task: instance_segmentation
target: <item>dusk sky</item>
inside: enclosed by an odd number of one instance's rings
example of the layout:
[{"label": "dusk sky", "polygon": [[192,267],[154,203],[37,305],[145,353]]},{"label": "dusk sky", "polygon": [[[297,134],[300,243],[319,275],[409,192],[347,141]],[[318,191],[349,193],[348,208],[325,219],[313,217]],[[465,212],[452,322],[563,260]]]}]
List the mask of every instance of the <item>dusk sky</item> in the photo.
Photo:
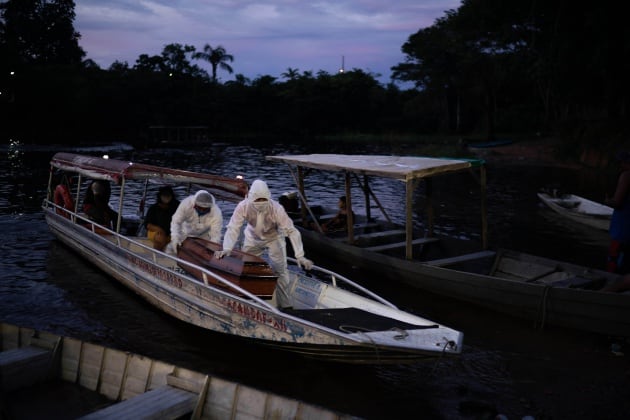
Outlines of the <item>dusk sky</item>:
[{"label": "dusk sky", "polygon": [[[140,54],[160,55],[165,45],[173,43],[192,45],[201,52],[206,42],[215,48],[221,44],[234,58],[232,75],[219,69],[218,78],[222,81],[233,80],[235,74],[241,74],[252,80],[264,74],[279,78],[289,68],[316,73],[321,70],[334,74],[341,68],[343,56],[346,70],[358,69],[378,75],[381,82],[386,83],[390,80],[391,67],[405,60],[400,48],[413,33],[434,23],[435,19],[445,16],[445,11],[458,8],[461,0],[257,0],[76,0],[75,28],[81,35],[80,44],[87,54],[87,58],[94,60],[102,68],[107,69],[116,60],[126,62],[132,67]],[[194,64],[209,69],[205,62],[194,60]]]}]

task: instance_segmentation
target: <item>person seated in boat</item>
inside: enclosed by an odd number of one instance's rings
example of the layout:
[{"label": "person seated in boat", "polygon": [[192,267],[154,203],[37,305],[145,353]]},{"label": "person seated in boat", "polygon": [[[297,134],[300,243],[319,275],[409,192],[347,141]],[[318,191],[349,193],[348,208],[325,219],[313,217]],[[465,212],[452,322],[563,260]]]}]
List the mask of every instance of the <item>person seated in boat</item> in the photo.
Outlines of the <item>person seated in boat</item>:
[{"label": "person seated in boat", "polygon": [[167,248],[167,252],[176,254],[178,248],[185,239],[190,236],[202,238],[213,242],[220,243],[223,220],[222,212],[215,200],[214,196],[205,190],[199,190],[193,195],[189,196],[182,200],[172,217],[170,226],[171,240]]},{"label": "person seated in boat", "polygon": [[109,206],[109,199],[111,195],[111,188],[110,183],[102,180],[94,180],[87,189],[83,205],[83,210],[89,219],[110,229],[114,229],[118,219],[118,213]]},{"label": "person seated in boat", "polygon": [[168,186],[161,186],[158,191],[156,202],[150,206],[147,212],[144,223],[147,230],[147,236],[153,243],[155,249],[163,250],[171,239],[171,220],[180,203],[175,197],[172,187]]},{"label": "person seated in boat", "polygon": [[313,262],[306,258],[300,233],[295,227],[283,206],[278,202],[271,199],[271,195],[267,184],[261,180],[255,180],[252,184],[247,197],[237,205],[226,228],[223,243],[223,250],[214,252],[215,257],[219,259],[229,255],[234,248],[240,236],[243,223],[247,222],[244,231],[243,251],[260,257],[266,251],[270,260],[270,264],[278,276],[277,286],[271,300],[280,308],[291,306],[291,302],[288,296],[289,279],[287,266],[286,243],[286,236],[290,240],[296,258],[300,267],[309,270],[313,267]]},{"label": "person seated in boat", "polygon": [[626,274],[630,273],[630,167],[630,152],[625,151],[617,154],[616,158],[620,166],[620,173],[617,182],[615,192],[612,198],[606,197],[605,203],[614,209],[611,219],[609,230],[610,240],[607,263],[607,271],[622,274]]},{"label": "person seated in boat", "polygon": [[278,202],[283,206],[287,213],[291,216],[295,216],[299,215],[300,208],[298,199],[297,192],[284,192],[279,198]]},{"label": "person seated in boat", "polygon": [[[346,196],[340,196],[338,203],[338,213],[332,218],[321,225],[323,232],[329,232],[342,231],[347,230],[348,217],[347,204],[347,200]],[[353,220],[355,219],[354,212],[352,212]]]}]

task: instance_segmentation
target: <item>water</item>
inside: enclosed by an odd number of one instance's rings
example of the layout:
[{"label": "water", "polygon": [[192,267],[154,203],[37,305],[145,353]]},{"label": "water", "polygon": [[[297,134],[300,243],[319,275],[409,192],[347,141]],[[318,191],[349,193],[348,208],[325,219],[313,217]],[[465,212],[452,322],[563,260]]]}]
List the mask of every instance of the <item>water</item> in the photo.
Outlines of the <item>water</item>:
[{"label": "water", "polygon": [[[0,160],[0,231],[4,233],[0,248],[0,321],[41,329],[142,354],[366,418],[404,418],[414,413],[417,418],[483,418],[496,411],[515,419],[530,414],[548,418],[587,418],[603,414],[600,407],[573,397],[587,387],[589,396],[622,413],[630,409],[626,397],[617,399],[611,388],[629,389],[623,372],[630,372],[626,359],[610,356],[611,338],[558,329],[537,330],[529,323],[394,284],[385,284],[356,268],[335,267],[318,258],[315,263],[345,272],[352,278],[366,275],[365,284],[402,308],[466,332],[464,354],[458,359],[379,367],[338,365],[307,360],[292,355],[264,349],[239,340],[200,330],[162,314],[53,239],[39,210],[48,177],[48,160],[60,148],[32,147],[28,149],[18,146],[4,150]],[[569,169],[490,165],[488,171],[488,202],[491,244],[602,267],[608,234],[566,222],[539,205],[534,192],[553,181],[578,194],[599,199],[603,180]],[[258,147],[221,145],[195,150],[159,150],[135,151],[119,144],[103,150],[83,150],[77,152],[93,154],[109,153],[110,157],[231,176],[242,174],[249,180],[265,178],[275,196],[294,188],[287,167],[263,159],[267,155],[289,153],[319,153],[323,150],[278,146]],[[458,236],[478,238],[480,229],[474,184],[447,177],[436,185],[439,229]],[[313,174],[307,181],[319,186],[310,198],[334,205],[343,189],[343,176]],[[405,217],[402,202],[403,186],[393,182],[376,182],[372,187],[385,207],[397,209],[391,215],[396,221]],[[325,150],[331,152],[389,154],[387,148],[364,150]],[[602,395],[591,389],[592,375],[609,375],[600,380]],[[220,202],[228,218],[234,203]],[[124,213],[135,213],[136,207],[129,206]]]}]

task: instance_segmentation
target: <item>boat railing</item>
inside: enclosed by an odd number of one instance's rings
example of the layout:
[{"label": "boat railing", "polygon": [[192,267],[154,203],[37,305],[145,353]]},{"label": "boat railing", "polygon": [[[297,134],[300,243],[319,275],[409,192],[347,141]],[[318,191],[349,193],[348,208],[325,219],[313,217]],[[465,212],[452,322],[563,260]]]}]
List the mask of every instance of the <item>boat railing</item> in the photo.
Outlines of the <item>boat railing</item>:
[{"label": "boat railing", "polygon": [[[397,309],[395,305],[378,295],[368,289],[365,288],[351,280],[345,277],[340,274],[314,264],[312,269],[321,272],[329,276],[331,282],[334,287],[340,287],[337,283],[338,280],[360,291],[373,299],[378,301],[383,304],[392,308]],[[291,257],[287,257],[287,260],[297,265],[297,260]]]},{"label": "boat railing", "polygon": [[[211,277],[225,286],[241,294],[274,312],[280,312],[279,309],[268,303],[264,300],[235,284],[222,276],[203,267],[177,257],[173,255],[156,249],[97,223],[73,211],[67,209],[52,202],[45,200],[46,205],[60,209],[71,216],[70,218],[74,224],[81,224],[96,234],[103,234],[110,235],[115,239],[115,243],[121,248],[130,249],[128,244],[125,248],[124,243],[130,244],[143,250],[143,253],[137,253],[137,257],[146,261],[152,264],[158,264],[163,267],[165,265],[158,263],[158,257],[168,259],[180,266],[184,265],[202,273],[203,283],[209,287],[214,287],[209,282],[209,277]],[[329,276],[331,283],[335,288],[340,286],[336,283],[340,281],[360,291],[371,298],[383,304],[392,308],[397,309],[395,305],[380,296],[338,273],[334,272],[323,267],[314,265],[313,269]],[[297,260],[288,256],[287,259],[297,265]],[[165,267],[177,275],[182,274]],[[147,258],[144,254],[149,254],[151,258]],[[60,217],[65,217],[62,213]]]},{"label": "boat railing", "polygon": [[[207,286],[213,288],[208,279],[211,277],[223,285],[243,295],[259,304],[265,308],[275,312],[280,312],[279,309],[268,303],[259,297],[242,288],[220,275],[195,264],[179,258],[176,256],[156,249],[141,242],[124,235],[116,232],[85,217],[48,201],[46,204],[50,204],[53,207],[59,208],[71,216],[70,220],[75,224],[79,224],[96,234],[110,235],[117,246],[124,249],[129,249],[131,245],[138,247],[144,251],[141,253],[136,253],[136,257],[152,264],[159,265],[163,268],[172,272],[176,275],[181,276],[182,272],[177,272],[169,268],[158,262],[158,258],[164,258],[173,262],[180,266],[187,266],[202,273],[203,283]],[[58,216],[66,218],[63,214]]]}]

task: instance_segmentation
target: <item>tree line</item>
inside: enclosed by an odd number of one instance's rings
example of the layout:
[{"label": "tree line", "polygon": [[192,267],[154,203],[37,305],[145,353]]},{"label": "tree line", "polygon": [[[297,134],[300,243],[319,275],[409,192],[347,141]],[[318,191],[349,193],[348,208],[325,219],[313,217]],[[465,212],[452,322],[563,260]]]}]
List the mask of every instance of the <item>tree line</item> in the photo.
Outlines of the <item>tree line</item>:
[{"label": "tree line", "polygon": [[[5,121],[0,129],[4,138],[15,136],[34,143],[121,140],[142,145],[150,140],[148,126],[204,126],[211,139],[270,139],[295,142],[308,141],[323,136],[369,134],[382,137],[440,135],[493,139],[499,136],[536,135],[562,137],[570,147],[608,147],[611,142],[624,142],[627,135],[629,32],[621,14],[601,2],[466,0],[455,10],[449,10],[431,26],[417,30],[401,47],[406,60],[392,66],[392,82],[381,84],[376,75],[356,68],[338,73],[305,71],[289,67],[281,75],[263,75],[251,80],[238,72],[238,57],[232,56],[224,46],[207,44],[199,51],[195,46],[176,43],[165,45],[160,55],[141,54],[133,65],[117,61],[103,70],[80,48],[80,35],[73,27],[75,3],[71,0],[10,0],[0,3],[0,90],[0,110]],[[233,80],[223,82],[220,75],[237,71]],[[413,88],[401,88],[398,82],[412,83]],[[200,64],[205,62],[210,64],[210,74]]]}]

